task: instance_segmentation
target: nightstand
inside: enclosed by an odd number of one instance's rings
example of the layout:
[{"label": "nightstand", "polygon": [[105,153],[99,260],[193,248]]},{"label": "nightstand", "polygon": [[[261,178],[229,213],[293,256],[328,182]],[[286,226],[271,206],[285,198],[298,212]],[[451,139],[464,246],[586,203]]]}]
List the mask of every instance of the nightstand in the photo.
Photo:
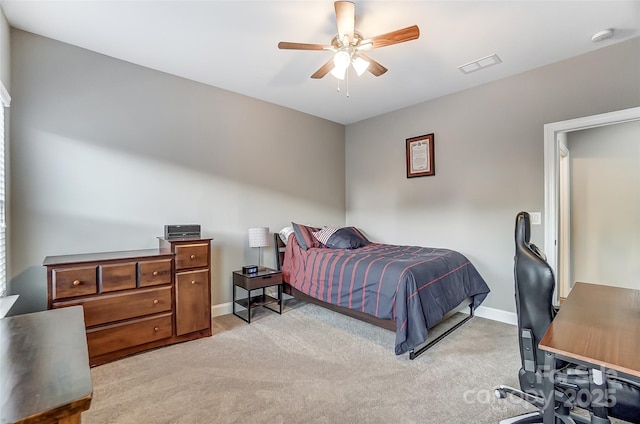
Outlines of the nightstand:
[{"label": "nightstand", "polygon": [[[245,274],[240,271],[233,271],[233,314],[249,323],[251,322],[251,310],[255,307],[262,306],[275,312],[282,314],[282,273],[278,271],[262,267],[257,273]],[[272,287],[277,286],[277,298],[269,295],[265,293],[265,288]],[[239,287],[246,291],[246,297],[238,299],[236,296],[236,289]],[[241,306],[246,312],[246,317],[236,310],[237,305]],[[260,294],[256,295],[252,295],[252,291],[262,289]],[[279,308],[275,309],[269,305],[278,304]]]}]

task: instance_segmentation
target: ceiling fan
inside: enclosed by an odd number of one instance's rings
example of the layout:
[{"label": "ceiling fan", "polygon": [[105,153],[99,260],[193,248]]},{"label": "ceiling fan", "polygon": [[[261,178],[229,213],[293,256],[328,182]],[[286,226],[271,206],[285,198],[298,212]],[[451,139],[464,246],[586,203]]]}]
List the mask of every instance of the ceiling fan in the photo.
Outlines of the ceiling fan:
[{"label": "ceiling fan", "polygon": [[419,38],[419,29],[416,25],[366,39],[355,29],[355,3],[348,1],[337,1],[334,3],[338,33],[332,40],[330,45],[284,42],[278,44],[278,49],[305,50],[326,50],[335,52],[334,56],[316,71],[310,78],[318,79],[322,78],[329,72],[338,79],[344,79],[350,64],[354,69],[359,77],[367,70],[375,76],[383,75],[388,69],[363,53],[365,51],[413,40]]}]

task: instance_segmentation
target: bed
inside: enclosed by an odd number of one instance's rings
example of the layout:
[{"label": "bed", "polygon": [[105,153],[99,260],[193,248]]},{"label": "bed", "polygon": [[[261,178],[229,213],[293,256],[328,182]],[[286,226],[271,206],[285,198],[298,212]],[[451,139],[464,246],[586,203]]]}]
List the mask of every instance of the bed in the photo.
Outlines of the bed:
[{"label": "bed", "polygon": [[[413,359],[472,318],[475,310],[491,291],[472,263],[461,253],[448,249],[371,243],[356,227],[330,227],[320,228],[292,223],[292,227],[274,235],[277,265],[283,274],[284,292],[296,298],[321,305],[330,309],[396,332],[395,353],[399,355],[409,352],[409,357]],[[436,339],[427,343],[428,330],[459,309],[461,305],[469,305],[469,315]]]}]

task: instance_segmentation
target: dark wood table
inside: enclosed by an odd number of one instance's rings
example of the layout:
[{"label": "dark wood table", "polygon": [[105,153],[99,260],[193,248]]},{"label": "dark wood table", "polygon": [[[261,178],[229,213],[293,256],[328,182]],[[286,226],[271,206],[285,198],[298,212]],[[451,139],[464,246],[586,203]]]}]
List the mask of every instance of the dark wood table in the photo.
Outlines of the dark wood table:
[{"label": "dark wood table", "polygon": [[89,408],[92,397],[92,387],[82,306],[75,306],[0,319],[0,423],[58,423],[65,424],[80,423],[81,413]]},{"label": "dark wood table", "polygon": [[[547,352],[545,356],[545,365],[550,369],[555,363],[556,358],[584,366],[592,370],[595,383],[601,387],[606,387],[602,377],[605,372],[614,372],[623,377],[640,381],[640,290],[629,289],[585,283],[576,283],[539,344],[539,348]],[[553,381],[546,377],[544,381],[546,399],[552,399]],[[553,408],[548,406],[544,412],[544,423],[554,423]],[[549,406],[553,406],[553,402],[548,402]]]},{"label": "dark wood table", "polygon": [[[257,273],[245,274],[240,271],[233,271],[233,283],[232,310],[233,314],[249,323],[251,322],[251,311],[253,307],[262,306],[275,312],[282,314],[283,307],[282,284],[282,275],[281,271],[270,269],[262,266]],[[270,296],[265,293],[265,288],[273,286],[277,286],[277,298]],[[246,291],[246,298],[238,299],[236,295],[236,289],[238,286]],[[242,316],[236,308],[237,305],[245,309],[247,317]],[[261,295],[252,295],[252,291],[262,289]],[[279,309],[273,309],[270,304],[278,303]]]}]

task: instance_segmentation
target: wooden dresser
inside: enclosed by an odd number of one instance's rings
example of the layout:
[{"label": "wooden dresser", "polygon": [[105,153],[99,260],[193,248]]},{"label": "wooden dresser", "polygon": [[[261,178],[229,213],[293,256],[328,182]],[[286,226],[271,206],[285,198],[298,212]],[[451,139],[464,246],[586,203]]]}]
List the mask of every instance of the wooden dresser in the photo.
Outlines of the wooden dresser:
[{"label": "wooden dresser", "polygon": [[90,365],[96,365],[145,350],[175,343],[211,336],[210,251],[211,238],[197,239],[160,240],[160,249],[122,251],[46,257],[42,265],[47,266],[48,308],[52,309],[78,305],[83,305]]}]

